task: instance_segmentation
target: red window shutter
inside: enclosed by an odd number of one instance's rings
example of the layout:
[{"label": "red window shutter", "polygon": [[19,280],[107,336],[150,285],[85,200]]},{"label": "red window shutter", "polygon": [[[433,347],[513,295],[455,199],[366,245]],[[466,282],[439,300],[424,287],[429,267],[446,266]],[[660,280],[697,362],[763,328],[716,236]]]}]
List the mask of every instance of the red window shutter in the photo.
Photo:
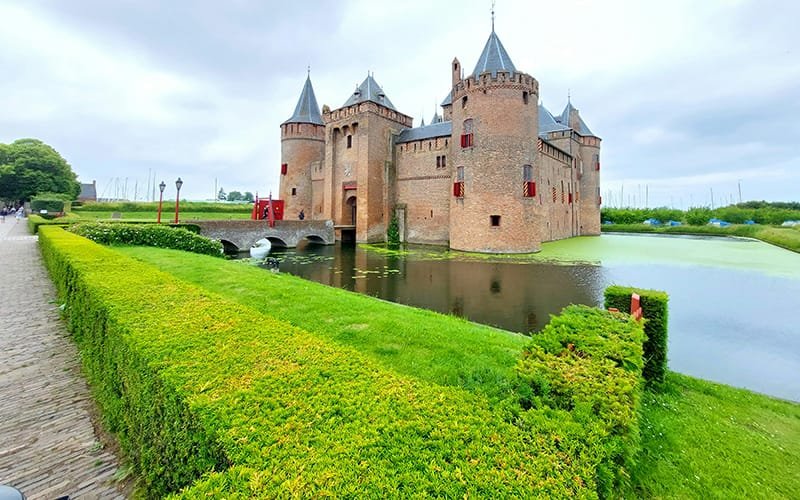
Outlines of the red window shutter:
[{"label": "red window shutter", "polygon": [[535,182],[529,181],[527,181],[523,183],[523,196],[526,197],[535,197],[536,195],[536,186]]},{"label": "red window shutter", "polygon": [[286,175],[287,173],[288,167],[289,166],[285,163],[281,165],[281,175]]},{"label": "red window shutter", "polygon": [[466,146],[466,135],[464,134],[462,134],[460,138],[461,140],[461,142],[460,143],[462,148],[465,148]]},{"label": "red window shutter", "polygon": [[568,193],[568,202],[569,204],[573,203],[573,195],[572,193]]},{"label": "red window shutter", "polygon": [[463,198],[464,196],[464,182],[462,181],[456,181],[453,185],[453,193],[454,197]]},{"label": "red window shutter", "polygon": [[598,171],[600,170],[600,164],[599,160],[598,160],[595,167],[595,170]]},{"label": "red window shutter", "polygon": [[471,134],[468,134],[468,147],[472,147],[473,145],[473,140],[474,136],[473,133],[469,133]]}]

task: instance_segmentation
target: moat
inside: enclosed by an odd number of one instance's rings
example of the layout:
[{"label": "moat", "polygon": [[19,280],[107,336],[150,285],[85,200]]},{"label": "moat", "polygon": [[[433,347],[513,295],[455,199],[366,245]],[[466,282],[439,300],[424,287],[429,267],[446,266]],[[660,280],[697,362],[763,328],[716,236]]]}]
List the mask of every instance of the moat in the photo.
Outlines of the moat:
[{"label": "moat", "polygon": [[296,249],[276,250],[272,255],[281,261],[279,270],[328,285],[339,287],[407,305],[434,310],[521,333],[538,332],[554,313],[570,303],[601,305],[603,289],[612,283],[664,290],[670,294],[669,362],[671,370],[800,402],[800,331],[796,318],[800,294],[800,255],[759,242],[725,238],[674,237],[606,235],[593,238],[578,238],[549,244],[534,259],[502,258],[451,253],[435,247],[411,247],[399,256],[359,246],[342,245],[328,246],[310,245]]}]

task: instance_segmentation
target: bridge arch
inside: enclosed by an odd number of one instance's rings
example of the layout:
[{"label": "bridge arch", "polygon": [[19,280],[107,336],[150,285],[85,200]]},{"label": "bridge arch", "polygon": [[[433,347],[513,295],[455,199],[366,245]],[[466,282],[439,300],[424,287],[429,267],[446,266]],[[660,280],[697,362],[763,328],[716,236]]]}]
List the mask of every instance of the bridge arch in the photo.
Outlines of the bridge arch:
[{"label": "bridge arch", "polygon": [[305,239],[311,243],[318,244],[328,244],[325,239],[321,236],[314,234],[310,234],[305,236]]},{"label": "bridge arch", "polygon": [[218,241],[220,241],[223,246],[223,250],[225,254],[232,254],[240,252],[241,250],[238,245],[226,239],[222,239]]},{"label": "bridge arch", "polygon": [[290,246],[283,239],[273,236],[267,236],[266,239],[268,239],[273,246],[278,247],[283,247],[285,248]]}]

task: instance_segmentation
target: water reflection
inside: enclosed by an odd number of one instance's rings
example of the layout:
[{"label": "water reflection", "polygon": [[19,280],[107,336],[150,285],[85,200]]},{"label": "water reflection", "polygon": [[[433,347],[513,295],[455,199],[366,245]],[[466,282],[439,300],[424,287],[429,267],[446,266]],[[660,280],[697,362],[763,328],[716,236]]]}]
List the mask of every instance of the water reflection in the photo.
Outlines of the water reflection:
[{"label": "water reflection", "polygon": [[612,283],[664,290],[670,295],[669,332],[669,366],[676,371],[789,399],[800,401],[800,332],[794,317],[800,304],[800,280],[774,276],[743,268],[724,268],[705,265],[667,263],[656,258],[651,262],[622,263],[613,261],[599,265],[564,265],[445,259],[428,249],[428,255],[407,257],[388,256],[357,247],[356,246],[311,246],[274,253],[281,261],[280,270],[325,284],[378,297],[382,299],[459,316],[473,321],[523,333],[538,331],[565,306],[574,303],[600,306],[603,290]]},{"label": "water reflection", "polygon": [[588,265],[574,266],[465,261],[445,259],[424,260],[383,255],[356,246],[311,246],[272,254],[282,260],[280,270],[332,286],[339,287],[391,301],[463,317],[473,321],[523,333],[540,330],[549,320],[550,315],[573,303],[598,305],[601,299],[604,280],[602,267]]}]

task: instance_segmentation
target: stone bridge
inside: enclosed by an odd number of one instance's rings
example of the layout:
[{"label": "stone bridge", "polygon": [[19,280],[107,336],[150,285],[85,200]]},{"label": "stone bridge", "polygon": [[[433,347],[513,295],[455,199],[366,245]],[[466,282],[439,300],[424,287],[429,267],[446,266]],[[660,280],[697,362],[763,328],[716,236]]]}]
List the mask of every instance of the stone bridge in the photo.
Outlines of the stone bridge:
[{"label": "stone bridge", "polygon": [[220,241],[223,245],[226,252],[241,251],[247,251],[258,239],[267,238],[274,246],[289,247],[295,247],[303,240],[329,245],[335,243],[334,226],[333,221],[327,220],[320,221],[316,220],[312,221],[282,220],[275,221],[275,226],[271,228],[266,220],[210,220],[208,221],[192,221],[187,224],[196,225],[200,230],[200,234],[206,237]]}]

